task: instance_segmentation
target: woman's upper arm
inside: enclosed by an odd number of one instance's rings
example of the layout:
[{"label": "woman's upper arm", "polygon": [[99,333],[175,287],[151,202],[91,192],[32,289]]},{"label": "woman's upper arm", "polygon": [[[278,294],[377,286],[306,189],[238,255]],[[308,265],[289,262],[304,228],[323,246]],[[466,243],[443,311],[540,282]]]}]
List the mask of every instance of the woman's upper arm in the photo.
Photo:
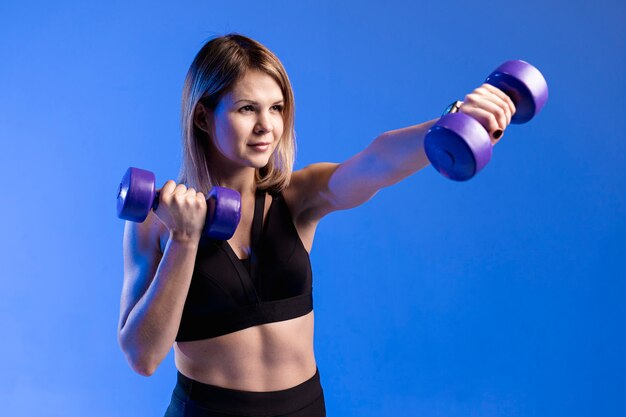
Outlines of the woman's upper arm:
[{"label": "woman's upper arm", "polygon": [[156,273],[162,254],[159,240],[162,224],[151,211],[145,221],[141,223],[126,221],[124,231],[123,243],[124,277],[120,305],[120,317],[118,331],[118,335],[124,326],[132,310],[148,288]]},{"label": "woman's upper arm", "polygon": [[292,177],[293,186],[297,189],[298,199],[300,203],[299,218],[309,222],[316,222],[324,216],[334,211],[350,209],[365,203],[374,196],[381,187],[368,171],[365,153],[360,153],[342,164],[325,162],[310,165],[294,173]]},{"label": "woman's upper arm", "polygon": [[367,202],[381,189],[393,185],[429,164],[424,150],[423,143],[424,136],[437,120],[432,120],[417,125],[386,132],[378,136],[362,151],[340,164],[332,163],[323,163],[313,164],[294,173],[299,196],[299,202],[306,219],[318,220],[325,215],[333,211],[352,208]]}]

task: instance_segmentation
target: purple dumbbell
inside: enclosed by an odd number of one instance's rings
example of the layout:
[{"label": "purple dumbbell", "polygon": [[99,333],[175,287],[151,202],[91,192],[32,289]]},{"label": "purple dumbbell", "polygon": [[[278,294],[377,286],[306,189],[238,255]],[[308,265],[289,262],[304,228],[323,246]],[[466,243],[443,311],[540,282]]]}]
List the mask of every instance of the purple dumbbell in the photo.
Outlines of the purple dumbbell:
[{"label": "purple dumbbell", "polygon": [[[453,180],[460,181],[468,180],[478,173],[490,161],[492,153],[492,146],[489,134],[479,122],[465,113],[458,112],[448,114],[440,118],[427,133],[424,142],[425,151],[432,165],[443,175]],[[548,89],[546,81],[540,72],[533,66],[526,62],[519,60],[511,60],[501,65],[487,77],[485,82],[501,90],[510,97],[516,107],[516,111],[511,120],[513,124],[524,124],[538,114],[545,104],[548,97]]]},{"label": "purple dumbbell", "polygon": [[[122,178],[119,188],[117,199],[117,214],[119,218],[136,222],[143,222],[151,209],[156,210],[159,203],[159,192],[155,190],[155,177],[153,173],[146,170],[130,167]],[[240,195],[237,191],[223,187],[215,186],[210,191],[207,198],[207,214],[203,234],[213,239],[226,240],[232,237],[239,223],[241,211],[241,200]]]}]

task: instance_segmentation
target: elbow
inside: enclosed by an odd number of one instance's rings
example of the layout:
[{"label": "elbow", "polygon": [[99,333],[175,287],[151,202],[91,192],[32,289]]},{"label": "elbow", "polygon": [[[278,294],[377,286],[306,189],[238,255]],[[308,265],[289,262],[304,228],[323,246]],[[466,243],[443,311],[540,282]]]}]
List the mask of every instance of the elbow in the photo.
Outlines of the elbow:
[{"label": "elbow", "polygon": [[138,353],[129,352],[125,352],[127,360],[130,366],[133,370],[140,375],[147,377],[152,376],[155,372],[158,367],[159,362],[151,359],[149,355]]},{"label": "elbow", "polygon": [[148,377],[152,376],[157,369],[157,365],[155,364],[144,362],[134,361],[136,362],[129,361],[131,368],[137,373],[143,376]]},{"label": "elbow", "polygon": [[120,346],[126,357],[128,363],[133,371],[143,376],[149,377],[154,374],[159,365],[160,362],[154,359],[152,355],[140,346],[129,344],[121,335],[118,339]]}]

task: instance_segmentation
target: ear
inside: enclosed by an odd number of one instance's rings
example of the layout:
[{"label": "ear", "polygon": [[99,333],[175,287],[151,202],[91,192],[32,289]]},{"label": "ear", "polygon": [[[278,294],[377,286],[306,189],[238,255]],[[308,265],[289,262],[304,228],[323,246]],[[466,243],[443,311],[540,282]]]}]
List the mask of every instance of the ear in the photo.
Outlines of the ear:
[{"label": "ear", "polygon": [[194,113],[194,125],[204,132],[209,133],[210,129],[211,112],[205,107],[203,103],[199,102],[196,107]]}]

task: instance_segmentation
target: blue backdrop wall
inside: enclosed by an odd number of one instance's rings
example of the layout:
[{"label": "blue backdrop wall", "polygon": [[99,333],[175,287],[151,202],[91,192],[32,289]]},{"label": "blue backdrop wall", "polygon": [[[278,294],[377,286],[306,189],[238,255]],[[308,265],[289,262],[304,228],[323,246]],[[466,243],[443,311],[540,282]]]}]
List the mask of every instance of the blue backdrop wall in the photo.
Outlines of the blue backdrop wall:
[{"label": "blue backdrop wall", "polygon": [[236,31],[260,40],[282,58],[296,91],[298,148],[297,169],[317,161],[342,162],[368,145],[379,133],[436,118],[449,102],[463,98],[505,59],[525,59],[540,68],[550,84],[550,98],[542,113],[530,123],[507,130],[488,167],[469,183],[449,182],[430,167],[385,190],[361,207],[329,216],[320,223],[313,252],[316,322],[315,349],[330,416],[625,416],[626,412],[626,151],[623,102],[626,91],[626,5],[620,0],[499,2],[450,0],[443,2],[384,1],[162,2],[4,1],[0,4],[0,84],[1,256],[0,327],[0,403],[6,416],[162,416],[175,381],[175,369],[171,353],[150,379],[137,375],[128,366],[116,340],[122,273],[122,221],[114,216],[118,182],[128,165],[154,170],[160,184],[176,176],[180,160],[179,106],[183,77],[196,52],[209,37]]}]

